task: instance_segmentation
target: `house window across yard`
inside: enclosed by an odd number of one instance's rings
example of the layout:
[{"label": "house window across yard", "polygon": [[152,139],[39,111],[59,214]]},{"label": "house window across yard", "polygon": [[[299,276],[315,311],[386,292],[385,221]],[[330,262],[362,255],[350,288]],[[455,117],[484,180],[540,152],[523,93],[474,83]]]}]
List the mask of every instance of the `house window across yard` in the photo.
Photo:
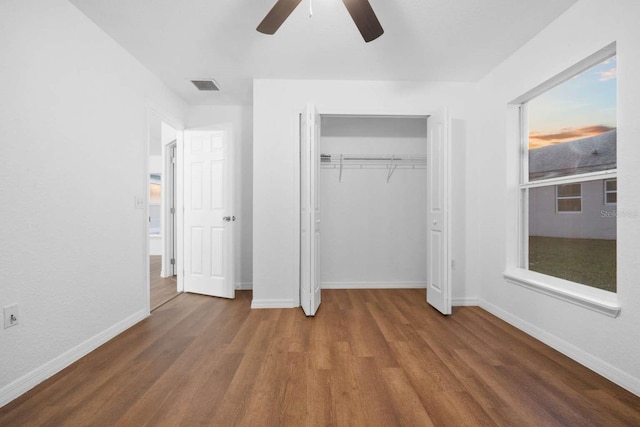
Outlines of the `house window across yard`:
[{"label": "house window across yard", "polygon": [[582,188],[580,183],[576,183],[572,184],[556,185],[556,208],[557,212],[575,212],[580,213],[582,210]]},{"label": "house window across yard", "polygon": [[523,156],[520,187],[522,216],[521,229],[523,246],[521,250],[521,268],[616,293],[616,213],[614,205],[617,201],[616,55],[601,55],[591,63],[586,63],[578,71],[554,80],[561,83],[547,86],[521,105]]},{"label": "house window across yard", "polygon": [[617,179],[604,180],[604,196],[605,204],[617,204]]}]

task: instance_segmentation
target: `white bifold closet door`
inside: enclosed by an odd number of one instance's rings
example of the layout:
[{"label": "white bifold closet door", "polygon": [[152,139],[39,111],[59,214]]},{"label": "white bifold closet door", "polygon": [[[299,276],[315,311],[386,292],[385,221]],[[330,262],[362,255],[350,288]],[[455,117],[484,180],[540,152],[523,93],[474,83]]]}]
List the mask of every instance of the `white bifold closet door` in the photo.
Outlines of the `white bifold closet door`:
[{"label": "white bifold closet door", "polygon": [[320,162],[319,138],[320,134],[320,116],[314,105],[309,104],[302,115],[301,120],[300,151],[300,237],[300,295],[301,307],[307,316],[314,316],[321,302],[320,261],[320,227],[321,223],[320,208],[320,178],[319,174]]},{"label": "white bifold closet door", "polygon": [[232,150],[227,131],[184,131],[184,291],[226,298],[234,298],[233,227],[235,219],[232,210],[233,197],[232,190]]},{"label": "white bifold closet door", "polygon": [[451,281],[450,206],[450,125],[447,109],[435,114],[430,115],[428,119],[427,158],[427,294],[427,302],[442,313],[446,315],[451,314]]}]

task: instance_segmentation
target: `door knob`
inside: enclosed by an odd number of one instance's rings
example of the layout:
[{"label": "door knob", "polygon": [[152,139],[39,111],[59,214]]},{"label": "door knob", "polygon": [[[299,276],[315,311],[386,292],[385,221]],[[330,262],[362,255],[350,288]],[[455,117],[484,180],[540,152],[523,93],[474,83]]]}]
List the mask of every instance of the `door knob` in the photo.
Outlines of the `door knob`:
[{"label": "door knob", "polygon": [[229,216],[224,216],[223,218],[223,222],[224,221],[228,222],[231,221],[231,217]]}]

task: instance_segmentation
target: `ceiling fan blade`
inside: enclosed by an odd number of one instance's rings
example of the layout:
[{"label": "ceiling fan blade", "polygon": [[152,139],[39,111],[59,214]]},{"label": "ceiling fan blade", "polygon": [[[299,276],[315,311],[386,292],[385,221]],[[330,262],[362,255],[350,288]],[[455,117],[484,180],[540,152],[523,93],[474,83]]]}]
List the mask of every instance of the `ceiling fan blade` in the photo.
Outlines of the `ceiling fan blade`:
[{"label": "ceiling fan blade", "polygon": [[344,3],[358,29],[366,42],[369,42],[376,39],[384,33],[384,31],[368,0],[343,0]]},{"label": "ceiling fan blade", "polygon": [[278,0],[277,2],[261,22],[256,29],[260,32],[266,34],[274,34],[302,0]]}]

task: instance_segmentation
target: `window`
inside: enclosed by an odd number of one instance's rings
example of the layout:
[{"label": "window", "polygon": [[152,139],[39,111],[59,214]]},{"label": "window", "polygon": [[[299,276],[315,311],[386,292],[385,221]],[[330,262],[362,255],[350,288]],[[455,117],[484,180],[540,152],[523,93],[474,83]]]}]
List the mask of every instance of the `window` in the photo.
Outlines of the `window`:
[{"label": "window", "polygon": [[556,186],[556,212],[582,212],[582,186],[579,182],[575,184],[565,184]]},{"label": "window", "polygon": [[604,198],[605,204],[617,204],[617,179],[604,180]]},{"label": "window", "polygon": [[150,174],[150,184],[149,189],[150,191],[148,204],[149,206],[149,235],[160,235],[161,233],[160,221],[161,211],[161,174]]},{"label": "window", "polygon": [[536,96],[521,104],[522,142],[524,146],[520,188],[522,217],[521,226],[521,268],[607,291],[616,292],[616,214],[606,205],[617,204],[616,55],[603,55],[565,78],[562,82],[544,91],[538,91]]}]

